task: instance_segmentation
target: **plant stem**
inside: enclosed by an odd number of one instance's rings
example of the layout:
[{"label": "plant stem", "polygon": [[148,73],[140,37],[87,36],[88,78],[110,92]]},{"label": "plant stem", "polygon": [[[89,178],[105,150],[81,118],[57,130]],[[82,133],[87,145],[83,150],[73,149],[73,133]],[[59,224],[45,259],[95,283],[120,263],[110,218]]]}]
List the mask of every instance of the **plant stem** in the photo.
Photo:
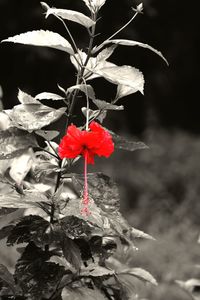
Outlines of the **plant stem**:
[{"label": "plant stem", "polygon": [[135,12],[135,13],[128,22],[113,34],[108,38],[101,44],[97,47],[96,47],[94,52],[93,53],[93,54],[99,51],[104,45],[106,43],[119,33],[127,27],[136,17],[139,13],[140,12]]}]

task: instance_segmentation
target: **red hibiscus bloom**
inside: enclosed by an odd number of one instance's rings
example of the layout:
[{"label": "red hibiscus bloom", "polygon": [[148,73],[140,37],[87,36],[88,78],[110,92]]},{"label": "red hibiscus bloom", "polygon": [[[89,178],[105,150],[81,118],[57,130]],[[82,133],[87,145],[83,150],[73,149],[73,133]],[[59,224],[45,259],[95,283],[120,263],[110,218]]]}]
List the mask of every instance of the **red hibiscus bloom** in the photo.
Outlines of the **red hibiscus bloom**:
[{"label": "red hibiscus bloom", "polygon": [[84,180],[85,178],[83,197],[83,206],[82,213],[87,215],[91,213],[88,208],[89,200],[88,190],[87,175],[87,164],[94,164],[94,155],[109,157],[114,150],[114,144],[112,140],[112,136],[102,127],[97,123],[93,121],[89,126],[90,131],[82,130],[78,129],[75,125],[70,125],[67,130],[66,135],[62,139],[59,145],[58,152],[61,159],[66,158],[75,158],[80,155],[84,156],[85,161],[84,168]]},{"label": "red hibiscus bloom", "polygon": [[58,151],[60,158],[75,158],[80,155],[87,159],[87,164],[94,164],[94,155],[109,157],[114,150],[114,146],[111,135],[103,128],[96,122],[93,121],[89,126],[90,131],[82,130],[78,129],[75,125],[70,125],[67,130],[66,135],[62,139],[60,143]]}]

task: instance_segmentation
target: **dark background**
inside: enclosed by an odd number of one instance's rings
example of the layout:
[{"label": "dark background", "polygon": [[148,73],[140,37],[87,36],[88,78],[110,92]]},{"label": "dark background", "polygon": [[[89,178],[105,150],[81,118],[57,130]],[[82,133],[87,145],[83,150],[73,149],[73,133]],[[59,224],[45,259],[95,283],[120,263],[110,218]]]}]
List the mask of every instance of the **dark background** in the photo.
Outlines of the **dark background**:
[{"label": "dark background", "polygon": [[[199,27],[199,18],[198,1],[174,0],[144,0],[144,14],[138,16],[127,29],[119,34],[117,38],[132,39],[149,44],[162,52],[169,62],[169,67],[156,55],[148,50],[135,47],[118,47],[110,60],[119,65],[127,64],[139,68],[145,75],[145,97],[138,93],[124,98],[121,102],[125,107],[125,111],[111,113],[106,125],[113,130],[133,138],[140,139],[149,145],[150,149],[130,153],[116,151],[109,160],[97,159],[92,171],[101,171],[113,177],[118,184],[121,196],[121,210],[131,224],[153,235],[158,241],[139,244],[140,250],[129,259],[132,265],[138,267],[142,266],[153,274],[159,282],[158,288],[142,290],[143,296],[151,300],[185,300],[190,298],[175,285],[175,280],[200,276],[200,269],[193,267],[200,262],[200,253],[197,241],[200,230],[200,164],[199,71]],[[58,92],[57,83],[66,89],[75,83],[75,70],[64,52],[46,48],[5,43],[0,45],[0,84],[3,90],[3,102],[5,108],[10,108],[17,103],[17,92],[19,88],[33,96],[43,91]],[[46,29],[58,32],[68,38],[62,24],[51,15],[46,21],[39,0],[0,0],[0,40],[34,29]],[[97,32],[102,33],[94,40],[98,44],[122,26],[134,14],[130,7],[138,5],[140,1],[124,0],[108,0],[100,13],[102,17],[98,23]],[[102,79],[92,81],[98,98],[109,101],[115,95],[116,87]],[[85,13],[89,12],[81,0],[51,0],[47,4],[60,8],[76,9]],[[84,49],[87,38],[87,31],[77,24],[69,23],[70,28],[80,48]]]}]

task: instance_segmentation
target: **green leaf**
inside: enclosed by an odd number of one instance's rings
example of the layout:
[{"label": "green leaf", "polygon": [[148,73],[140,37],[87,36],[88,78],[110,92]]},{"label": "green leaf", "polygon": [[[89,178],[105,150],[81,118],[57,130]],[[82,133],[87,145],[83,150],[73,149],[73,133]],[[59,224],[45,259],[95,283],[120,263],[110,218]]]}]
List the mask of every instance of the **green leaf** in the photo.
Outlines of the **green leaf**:
[{"label": "green leaf", "polygon": [[45,140],[50,141],[52,140],[60,134],[58,131],[50,130],[39,130],[35,131],[36,134],[44,138]]},{"label": "green leaf", "polygon": [[45,220],[41,217],[36,215],[29,215],[31,216],[26,216],[22,218],[21,219],[14,227],[10,233],[7,239],[7,245],[10,246],[15,244],[24,243],[28,243],[32,241],[36,244],[42,245],[46,243],[47,245],[48,236],[46,232],[46,231],[49,226],[49,222]]},{"label": "green leaf", "polygon": [[105,45],[111,43],[118,45],[131,46],[140,46],[138,47],[146,48],[152,51],[162,58],[166,63],[168,66],[168,62],[167,61],[160,51],[159,51],[147,44],[146,44],[132,40],[122,39],[110,39],[112,40],[108,40],[104,42],[103,41],[103,45]]},{"label": "green leaf", "polygon": [[41,104],[22,104],[15,106],[12,110],[8,111],[6,111],[16,127],[20,128],[29,132],[32,132],[50,124],[54,122],[60,118],[65,112],[66,108],[64,107],[57,109],[57,110]]},{"label": "green leaf", "polygon": [[144,85],[144,78],[142,72],[141,72],[137,69],[133,67],[124,65],[125,66],[120,66],[112,65],[114,66],[110,66],[99,69],[96,68],[93,72],[103,77],[112,83],[119,85],[124,85],[141,92],[143,95]]},{"label": "green leaf", "polygon": [[54,293],[60,282],[64,274],[64,267],[61,266],[52,262],[47,262],[51,255],[50,252],[42,250],[33,243],[31,241],[25,249],[21,257],[17,262],[15,270],[15,280],[22,290],[24,297],[30,299],[35,300],[50,299]]},{"label": "green leaf", "polygon": [[[137,278],[143,281],[150,283],[154,285],[157,285],[157,282],[153,276],[147,271],[141,268],[131,268],[129,269],[125,269],[117,273],[117,275],[119,279],[124,278],[124,279],[129,277],[132,276]],[[126,277],[123,277],[124,276]]]},{"label": "green leaf", "polygon": [[87,28],[91,28],[90,27],[95,25],[95,23],[93,20],[81,13],[76,11],[63,9],[50,8],[45,2],[41,2],[41,4],[46,10],[47,8],[46,14],[46,18],[51,14],[59,17],[65,20],[67,20],[75,22],[80,24]]},{"label": "green leaf", "polygon": [[69,42],[63,37],[57,33],[50,31],[46,30],[34,30],[36,31],[31,31],[24,33],[2,40],[2,42],[10,42],[23,44],[27,45],[38,46],[50,47],[51,48],[60,50],[66,52],[70,54],[73,54],[74,52]]},{"label": "green leaf", "polygon": [[109,132],[112,136],[115,147],[115,148],[129,151],[133,151],[141,149],[148,149],[149,147],[142,142],[138,142],[132,141],[120,136],[109,130]]},{"label": "green leaf", "polygon": [[13,127],[3,131],[0,131],[0,142],[1,146],[0,149],[0,160],[3,159],[10,159],[14,157],[19,156],[26,152],[28,148],[37,146],[37,144],[36,140],[33,135],[29,134],[26,132]]},{"label": "green leaf", "polygon": [[123,110],[124,108],[121,104],[120,106],[114,105],[103,100],[94,99],[92,100],[95,105],[101,110],[117,110],[115,111]]},{"label": "green leaf", "polygon": [[37,94],[35,97],[35,99],[40,100],[51,100],[58,101],[56,100],[61,100],[65,99],[61,96],[57,94],[48,92],[44,92]]},{"label": "green leaf", "polygon": [[79,248],[72,239],[68,238],[69,237],[64,237],[64,239],[62,243],[62,248],[63,254],[66,260],[78,271],[80,270],[82,262],[81,258],[81,254]]},{"label": "green leaf", "polygon": [[16,291],[15,282],[13,276],[3,264],[0,264],[0,279],[1,279],[9,286],[13,293],[14,295]]},{"label": "green leaf", "polygon": [[82,288],[70,289],[64,288],[62,292],[62,299],[65,300],[106,300],[107,298],[103,295],[101,291],[95,288],[96,289],[91,289],[84,287],[80,287]]}]

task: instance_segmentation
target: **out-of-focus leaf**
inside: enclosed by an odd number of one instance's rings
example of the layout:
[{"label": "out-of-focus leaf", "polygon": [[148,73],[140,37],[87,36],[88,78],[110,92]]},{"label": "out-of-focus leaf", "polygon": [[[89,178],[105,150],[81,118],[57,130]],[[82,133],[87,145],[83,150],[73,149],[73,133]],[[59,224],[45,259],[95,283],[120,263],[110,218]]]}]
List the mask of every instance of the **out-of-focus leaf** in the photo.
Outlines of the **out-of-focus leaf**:
[{"label": "out-of-focus leaf", "polygon": [[103,100],[94,99],[92,100],[95,105],[101,110],[117,110],[115,111],[123,110],[124,108],[121,104],[120,106],[114,105]]},{"label": "out-of-focus leaf", "polygon": [[150,283],[154,285],[157,285],[157,282],[153,276],[147,271],[141,268],[132,268],[128,269],[125,269],[117,273],[118,278],[123,278],[124,275],[126,279],[128,276],[132,276],[137,278],[143,281]]},{"label": "out-of-focus leaf", "polygon": [[106,0],[91,0],[93,1],[89,0],[83,0],[84,2],[91,12],[95,13],[96,12],[105,4]]},{"label": "out-of-focus leaf", "polygon": [[9,208],[3,207],[1,208],[0,209],[0,218],[5,215],[7,215],[16,211],[18,209],[16,208]]},{"label": "out-of-focus leaf", "polygon": [[62,242],[62,246],[63,254],[67,261],[78,271],[80,270],[82,262],[81,258],[81,254],[79,249],[78,247],[73,240],[67,237],[64,237],[64,239]]},{"label": "out-of-focus leaf", "polygon": [[36,191],[26,190],[25,191],[17,190],[17,186],[15,191],[13,187],[12,189],[10,186],[10,191],[6,193],[3,193],[3,191],[1,191],[0,196],[0,207],[15,208],[26,208],[37,207],[40,205],[37,203],[45,202],[49,202],[49,200],[45,195],[41,193]]},{"label": "out-of-focus leaf", "polygon": [[0,145],[1,143],[0,152],[0,160],[3,159],[10,159],[14,157],[19,156],[26,152],[28,148],[32,147],[37,146],[37,144],[36,140],[33,135],[29,134],[26,132],[13,127],[3,131],[0,131]]},{"label": "out-of-focus leaf", "polygon": [[14,225],[6,225],[8,226],[4,226],[4,227],[0,229],[0,240],[1,240],[7,237],[10,233],[14,227]]},{"label": "out-of-focus leaf", "polygon": [[64,274],[64,267],[61,266],[52,262],[47,262],[51,255],[48,251],[44,251],[31,242],[25,249],[21,257],[17,262],[15,270],[15,278],[16,282],[22,290],[23,296],[29,299],[36,300],[46,299],[50,299],[54,293]]},{"label": "out-of-focus leaf", "polygon": [[138,46],[144,48],[146,48],[152,51],[162,58],[166,63],[168,66],[168,62],[167,61],[160,51],[159,51],[147,44],[146,44],[132,40],[122,39],[110,39],[112,40],[108,40],[103,43],[103,45],[105,45],[111,43],[119,45],[130,46]]},{"label": "out-of-focus leaf", "polygon": [[132,141],[118,135],[111,131],[108,132],[112,135],[112,136],[115,147],[115,148],[129,151],[133,151],[141,149],[148,149],[149,147],[142,142],[138,142]]},{"label": "out-of-focus leaf", "polygon": [[21,219],[14,227],[10,233],[7,240],[7,245],[10,246],[15,244],[24,243],[28,243],[32,241],[37,245],[38,244],[45,244],[45,241],[47,241],[47,236],[46,231],[49,226],[49,222],[45,220],[41,217],[36,215],[29,215],[31,216],[26,216]]},{"label": "out-of-focus leaf", "polygon": [[6,130],[11,127],[12,127],[12,123],[10,119],[6,113],[4,112],[0,112],[0,132],[4,130]]},{"label": "out-of-focus leaf", "polygon": [[95,94],[94,90],[92,86],[87,84],[79,84],[77,85],[71,86],[71,87],[67,89],[67,93],[71,93],[75,90],[77,90],[77,89],[81,91],[87,96],[89,97],[87,98],[94,99],[95,99]]},{"label": "out-of-focus leaf", "polygon": [[32,150],[30,148],[29,151],[28,151],[20,156],[15,158],[12,163],[11,166],[9,173],[10,177],[19,185],[20,185],[22,181],[30,170],[34,160],[34,154]]},{"label": "out-of-focus leaf", "polygon": [[141,72],[137,69],[133,67],[125,65],[123,66],[119,66],[113,65],[115,66],[106,67],[99,69],[96,68],[93,72],[103,77],[107,80],[115,84],[119,85],[124,85],[141,92],[143,95],[144,85],[144,78],[142,72]]},{"label": "out-of-focus leaf", "polygon": [[50,141],[52,140],[60,134],[58,131],[50,130],[39,130],[35,131],[36,134],[44,138],[45,140]]},{"label": "out-of-focus leaf", "polygon": [[57,94],[48,92],[44,92],[37,94],[35,97],[35,99],[40,100],[63,100],[63,97]]},{"label": "out-of-focus leaf", "polygon": [[71,10],[62,9],[50,8],[45,2],[41,2],[41,4],[46,10],[47,8],[46,14],[46,18],[51,14],[59,17],[65,20],[67,20],[75,22],[80,24],[87,28],[89,28],[95,24],[95,22],[91,19],[85,15],[79,12]]},{"label": "out-of-focus leaf", "polygon": [[62,292],[62,299],[65,300],[106,300],[107,298],[103,295],[101,291],[95,288],[96,289],[91,289],[84,287],[81,288],[71,289],[64,288]]},{"label": "out-of-focus leaf", "polygon": [[15,294],[16,290],[15,283],[13,276],[8,270],[7,267],[2,264],[0,264],[0,279],[1,279],[10,287],[14,294]]},{"label": "out-of-focus leaf", "polygon": [[200,280],[196,278],[192,278],[185,281],[177,280],[175,281],[176,283],[177,284],[185,291],[190,295],[193,300],[199,300],[199,294],[200,284]]},{"label": "out-of-focus leaf", "polygon": [[140,238],[152,240],[155,240],[152,236],[144,232],[133,227],[132,226],[130,230],[130,234],[131,234],[133,238]]},{"label": "out-of-focus leaf", "polygon": [[1,42],[10,42],[23,44],[27,45],[48,47],[56,49],[61,50],[70,54],[73,54],[74,52],[69,42],[63,37],[59,34],[51,31],[46,30],[34,30],[36,31],[31,31],[14,36],[7,39],[5,39]]},{"label": "out-of-focus leaf", "polygon": [[101,265],[94,264],[90,264],[87,268],[81,269],[81,272],[80,275],[83,276],[89,277],[87,276],[96,277],[109,276],[114,275],[115,272],[112,270],[105,267],[99,266]]},{"label": "out-of-focus leaf", "polygon": [[41,129],[41,128],[50,124],[54,122],[60,118],[65,112],[66,108],[64,107],[57,109],[57,110],[41,104],[21,104],[16,106],[11,110],[9,112],[7,111],[9,115],[9,116],[14,123],[16,127],[20,128],[29,132],[30,132]]}]

